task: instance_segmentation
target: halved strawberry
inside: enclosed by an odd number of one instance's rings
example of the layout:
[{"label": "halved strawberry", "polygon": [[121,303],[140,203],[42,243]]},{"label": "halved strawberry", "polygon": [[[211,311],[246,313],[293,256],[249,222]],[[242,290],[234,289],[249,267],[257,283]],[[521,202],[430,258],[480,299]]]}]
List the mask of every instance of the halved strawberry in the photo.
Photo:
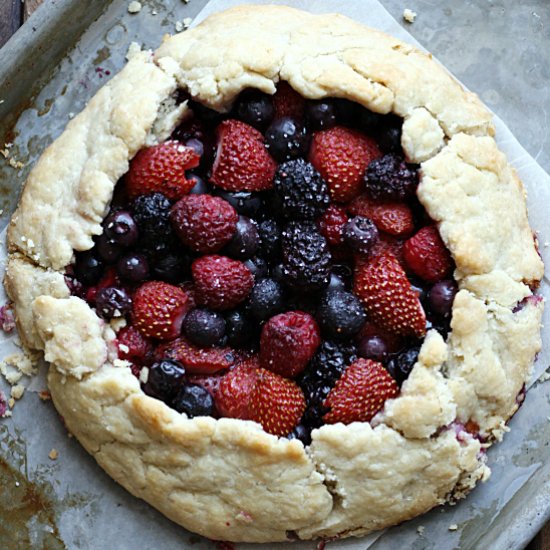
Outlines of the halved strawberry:
[{"label": "halved strawberry", "polygon": [[322,417],[325,423],[332,424],[340,422],[347,424],[354,422],[368,422],[381,410],[386,400],[395,397],[399,391],[398,385],[382,364],[369,359],[356,359],[344,372],[325,400],[324,406],[331,410]]},{"label": "halved strawberry", "polygon": [[251,362],[244,362],[238,365],[223,376],[220,382],[219,389],[216,398],[216,405],[221,415],[226,417],[242,419],[245,420],[249,418],[249,400],[257,379],[258,365],[257,360],[255,368]]},{"label": "halved strawberry", "polygon": [[374,254],[366,261],[357,263],[354,276],[354,291],[363,304],[370,320],[379,325],[385,330],[405,336],[414,336],[421,337],[425,335],[426,317],[417,294],[413,289],[402,267],[396,258],[388,249],[379,253]]},{"label": "halved strawberry", "polygon": [[426,226],[419,230],[416,234],[406,241],[403,247],[404,258],[407,265],[414,274],[426,281],[433,283],[443,280],[451,275],[454,265],[451,255],[440,236],[437,227],[433,226]]},{"label": "halved strawberry", "polygon": [[349,205],[347,209],[349,213],[355,216],[362,216],[370,218],[375,224],[379,230],[394,236],[402,236],[410,234],[414,229],[414,222],[412,210],[405,203],[392,202],[378,203],[370,198],[367,194],[362,194],[354,199]]},{"label": "halved strawberry", "polygon": [[223,122],[217,127],[217,137],[218,141],[216,157],[212,167],[212,174],[210,180],[217,186],[228,191],[262,191],[271,188],[277,165],[266,149],[264,143],[264,138],[260,132],[251,126],[240,121],[231,119]]},{"label": "halved strawberry", "polygon": [[381,152],[373,139],[357,131],[341,126],[337,126],[330,129],[315,133],[312,140],[309,156],[309,160],[327,182],[329,187],[332,200],[338,202],[348,202],[358,195],[364,187],[364,182],[363,178],[366,170],[371,161],[381,156]]},{"label": "halved strawberry", "polygon": [[281,81],[278,85],[275,93],[272,98],[275,112],[275,119],[286,117],[292,117],[294,120],[301,121],[303,118],[305,106],[305,99],[297,92],[285,81]]},{"label": "halved strawberry", "polygon": [[194,180],[186,178],[185,171],[199,166],[200,156],[191,148],[187,147],[174,139],[155,146],[140,150],[132,160],[125,180],[126,190],[129,198],[134,198],[140,195],[150,194],[154,192],[162,192],[169,200],[175,200],[188,193],[195,184]]},{"label": "halved strawberry", "polygon": [[223,347],[201,348],[192,344],[183,337],[179,337],[158,347],[156,352],[157,358],[168,358],[176,360],[183,364],[187,372],[197,374],[212,374],[230,368],[235,362],[235,353],[230,347]]},{"label": "halved strawberry", "polygon": [[134,294],[132,316],[134,326],[145,336],[162,340],[171,340],[180,334],[184,316],[191,309],[192,304],[186,292],[180,288],[161,281],[149,281],[140,286]]},{"label": "halved strawberry", "polygon": [[250,420],[260,423],[266,432],[278,436],[284,436],[291,432],[299,422],[306,408],[305,396],[299,386],[293,381],[260,367],[257,372],[257,380],[251,393],[248,410]]}]

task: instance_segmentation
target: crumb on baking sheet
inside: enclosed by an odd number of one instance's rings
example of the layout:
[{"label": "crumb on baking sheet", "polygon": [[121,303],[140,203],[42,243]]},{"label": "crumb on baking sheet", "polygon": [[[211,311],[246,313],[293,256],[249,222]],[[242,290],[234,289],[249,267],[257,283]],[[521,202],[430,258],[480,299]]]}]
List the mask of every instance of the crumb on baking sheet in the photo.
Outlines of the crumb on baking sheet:
[{"label": "crumb on baking sheet", "polygon": [[18,400],[23,396],[25,390],[25,386],[21,384],[17,384],[11,387],[11,389],[10,394],[13,399]]},{"label": "crumb on baking sheet", "polygon": [[55,460],[57,459],[59,455],[58,451],[54,448],[52,448],[49,453],[48,456],[51,460]]},{"label": "crumb on baking sheet", "polygon": [[40,400],[45,401],[50,401],[51,399],[51,394],[49,390],[42,390],[38,392],[38,397],[39,395]]},{"label": "crumb on baking sheet", "polygon": [[7,303],[0,307],[0,327],[4,332],[9,333],[13,331],[15,327],[15,318],[11,303]]},{"label": "crumb on baking sheet", "polygon": [[142,8],[142,6],[141,2],[134,0],[132,0],[129,4],[127,10],[130,14],[136,14],[140,12]]},{"label": "crumb on baking sheet", "polygon": [[458,529],[458,525],[456,524],[451,524],[451,526],[450,524],[448,528],[449,530],[450,531],[456,531]]},{"label": "crumb on baking sheet", "polygon": [[176,21],[175,26],[175,28],[176,32],[180,32],[189,28],[192,22],[192,18],[191,17],[187,17],[180,21]]},{"label": "crumb on baking sheet", "polygon": [[8,404],[5,395],[1,390],[0,393],[0,418],[4,418],[11,415],[11,413],[8,408]]},{"label": "crumb on baking sheet", "polygon": [[421,525],[417,527],[417,532],[421,537],[424,534],[425,528],[423,525]]},{"label": "crumb on baking sheet", "polygon": [[403,12],[403,19],[407,22],[412,24],[417,16],[417,13],[408,8],[405,8]]}]

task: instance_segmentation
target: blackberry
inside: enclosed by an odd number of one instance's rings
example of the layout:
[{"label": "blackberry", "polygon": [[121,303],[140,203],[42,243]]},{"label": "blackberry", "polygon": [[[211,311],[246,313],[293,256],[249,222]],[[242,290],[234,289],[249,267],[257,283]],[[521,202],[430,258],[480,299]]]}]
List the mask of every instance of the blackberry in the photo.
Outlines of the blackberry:
[{"label": "blackberry", "polygon": [[317,229],[316,225],[311,222],[290,222],[283,232],[282,239],[283,273],[283,279],[286,284],[295,290],[310,291],[318,290],[328,285],[330,273],[331,255],[326,241]]},{"label": "blackberry", "polygon": [[142,249],[146,251],[155,258],[157,258],[167,253],[171,249],[176,247],[178,240],[172,228],[169,218],[171,207],[170,201],[161,193],[151,193],[153,194],[139,196],[132,202],[131,206],[134,219],[138,226],[140,234],[140,244]]},{"label": "blackberry", "polygon": [[293,219],[316,219],[327,207],[330,200],[328,187],[325,181],[310,163],[302,159],[287,161],[278,167],[274,180],[274,187],[282,203],[282,211],[286,217]]},{"label": "blackberry", "polygon": [[371,162],[368,167],[365,176],[365,183],[369,196],[375,200],[403,201],[414,194],[418,183],[418,174],[416,169],[413,165],[407,164],[403,158],[397,154],[387,154],[382,157]]},{"label": "blackberry", "polygon": [[419,352],[419,347],[415,347],[403,351],[389,361],[386,368],[391,375],[397,382],[400,385],[407,379],[412,369],[418,358]]},{"label": "blackberry", "polygon": [[357,358],[354,346],[348,343],[337,343],[329,341],[323,341],[316,353],[300,377],[298,382],[305,394],[307,407],[302,420],[306,426],[319,427],[322,423],[322,416],[327,412],[323,406],[324,401],[346,368]]},{"label": "blackberry", "polygon": [[328,338],[341,340],[350,338],[359,332],[366,320],[366,314],[359,300],[353,293],[342,290],[332,290],[324,293],[321,300],[317,313],[317,321],[322,331]]},{"label": "blackberry", "polygon": [[281,240],[281,228],[278,222],[272,219],[267,219],[258,224],[258,231],[260,238],[260,250],[259,254],[270,264],[276,263],[280,254]]}]

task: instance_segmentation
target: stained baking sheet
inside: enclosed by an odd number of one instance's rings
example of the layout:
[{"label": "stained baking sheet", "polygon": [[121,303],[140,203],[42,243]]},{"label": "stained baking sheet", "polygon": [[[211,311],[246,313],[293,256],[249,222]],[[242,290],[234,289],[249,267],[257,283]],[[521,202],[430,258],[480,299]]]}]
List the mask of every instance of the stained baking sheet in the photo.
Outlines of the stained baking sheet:
[{"label": "stained baking sheet", "polygon": [[[140,14],[128,15],[126,1],[84,3],[66,0],[50,1],[38,12],[0,55],[0,136],[14,144],[9,150],[9,158],[26,163],[21,171],[0,163],[0,198],[4,200],[3,224],[11,212],[21,182],[42,149],[60,133],[66,122],[123,63],[127,47],[133,39],[148,47],[156,47],[164,33],[174,33],[176,21],[195,16],[206,2],[199,0],[144,1]],[[39,376],[13,411],[13,419],[0,422],[0,541],[9,547],[153,549],[212,548],[212,544],[186,532],[116,485],[66,433],[50,402],[40,402],[37,393],[45,384]],[[543,54],[550,44],[546,26],[550,11],[544,0],[526,2],[520,7],[507,2],[477,0],[433,5],[429,1],[415,0],[406,5],[419,13],[418,19],[409,29],[490,105],[503,115],[535,157],[548,169],[550,165],[545,108],[550,70]],[[410,522],[363,539],[332,542],[328,547],[390,549],[400,547],[419,549],[440,548],[522,548],[548,517],[550,496],[550,464],[545,466],[550,438],[550,383],[535,382],[503,443],[489,450],[492,478],[457,506],[440,508]],[[550,200],[549,178],[498,121],[498,141],[528,186],[532,226],[541,233],[541,253],[550,261],[545,242],[550,240],[550,229],[544,207]],[[318,0],[285,2],[319,12],[338,11],[410,41],[412,37],[374,0],[339,2]],[[403,5],[396,0],[383,0],[383,4],[399,19]],[[537,363],[537,377],[550,364],[547,352],[542,353]],[[4,354],[13,344],[2,334],[0,348]],[[213,11],[229,3],[215,0],[206,9]],[[47,456],[53,448],[60,454],[54,462]],[[4,113],[18,114],[16,126]],[[315,548],[313,541],[292,547]],[[73,50],[74,39],[89,25]],[[532,117],[524,116],[526,106],[531,107]],[[285,545],[265,545],[261,548],[281,548]],[[15,505],[18,513],[7,513]]]}]

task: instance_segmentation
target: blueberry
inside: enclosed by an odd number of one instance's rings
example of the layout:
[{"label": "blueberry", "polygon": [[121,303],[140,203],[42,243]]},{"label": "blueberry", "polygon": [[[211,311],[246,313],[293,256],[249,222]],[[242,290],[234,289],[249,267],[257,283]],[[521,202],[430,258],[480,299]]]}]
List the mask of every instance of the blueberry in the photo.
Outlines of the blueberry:
[{"label": "blueberry", "polygon": [[349,266],[342,264],[336,264],[331,267],[329,284],[326,290],[349,290],[351,287],[353,276],[352,270]]},{"label": "blueberry", "polygon": [[348,126],[354,126],[358,123],[360,106],[358,104],[348,100],[339,98],[339,99],[334,100],[335,109],[338,123]]},{"label": "blueberry", "polygon": [[190,341],[198,346],[207,347],[213,346],[220,343],[225,333],[226,324],[225,320],[221,314],[205,309],[194,309],[187,314],[183,322],[183,330],[185,334]]},{"label": "blueberry", "polygon": [[412,369],[418,358],[419,348],[415,347],[416,348],[411,348],[400,353],[389,361],[386,368],[393,378],[394,378],[400,386],[404,380],[407,379]]},{"label": "blueberry", "polygon": [[272,219],[267,219],[258,224],[258,231],[260,238],[260,255],[270,264],[276,263],[278,258],[279,258],[281,246],[281,236],[282,232],[281,227],[278,222]]},{"label": "blueberry", "polygon": [[255,280],[258,281],[268,275],[268,267],[266,261],[262,258],[258,256],[255,256],[243,262],[246,267],[247,267],[254,277]]},{"label": "blueberry", "polygon": [[195,184],[191,190],[190,190],[189,194],[205,194],[209,193],[210,189],[208,185],[201,177],[194,173],[191,172],[185,175],[190,180],[194,180]]},{"label": "blueberry", "polygon": [[129,247],[136,243],[138,236],[138,230],[137,225],[129,211],[124,210],[120,210],[109,215],[104,222],[104,232],[107,238],[111,240],[115,243],[124,247]]},{"label": "blueberry", "polygon": [[458,290],[456,283],[452,280],[445,280],[437,283],[431,288],[428,294],[427,300],[429,308],[435,313],[440,316],[446,318],[450,317],[452,310],[452,305],[456,294]]},{"label": "blueberry", "polygon": [[213,127],[217,126],[223,116],[218,112],[205,106],[202,104],[192,99],[188,100],[188,106],[191,110],[200,120],[206,127]]},{"label": "blueberry", "polygon": [[161,257],[152,264],[152,271],[155,278],[169,283],[174,284],[184,281],[190,274],[190,270],[191,260],[186,256],[182,256],[174,254],[168,254]]},{"label": "blueberry", "polygon": [[233,236],[224,248],[224,253],[229,257],[241,260],[247,259],[254,255],[259,245],[259,237],[256,225],[247,217],[243,216],[239,216]]},{"label": "blueberry", "polygon": [[290,117],[283,117],[276,120],[270,125],[265,134],[266,146],[272,157],[279,162],[304,157],[307,153],[309,145],[309,137],[304,126]]},{"label": "blueberry", "polygon": [[204,143],[196,137],[192,137],[184,141],[184,145],[194,150],[198,155],[202,157],[203,156],[205,147],[204,148]]},{"label": "blueberry", "polygon": [[169,402],[178,391],[183,383],[185,375],[185,369],[181,363],[175,360],[169,359],[164,359],[155,363],[149,368],[147,381],[143,388],[146,393],[164,401]]},{"label": "blueberry", "polygon": [[248,305],[248,311],[257,321],[265,321],[276,314],[282,311],[284,307],[284,293],[281,285],[273,279],[265,278],[256,282],[250,294]]},{"label": "blueberry", "polygon": [[377,129],[383,120],[385,116],[373,112],[366,108],[360,107],[358,119],[358,125],[359,129],[368,134],[372,134],[376,132]]},{"label": "blueberry", "polygon": [[230,346],[239,348],[248,344],[256,334],[257,330],[257,323],[251,323],[250,321],[244,312],[240,310],[235,310],[225,314],[226,326],[226,330],[227,342]]},{"label": "blueberry", "polygon": [[246,123],[262,131],[269,125],[272,120],[275,113],[271,96],[257,90],[249,89],[241,93],[236,101],[235,108],[236,117]]},{"label": "blueberry", "polygon": [[298,424],[291,433],[287,435],[287,439],[291,440],[296,439],[300,440],[304,445],[309,445],[311,442],[311,428],[307,427],[302,424]]},{"label": "blueberry", "polygon": [[373,247],[378,241],[379,237],[378,230],[375,224],[368,218],[360,216],[356,216],[347,222],[344,226],[342,234],[344,241],[352,250],[361,254],[367,254],[371,251]]},{"label": "blueberry", "polygon": [[124,256],[117,261],[117,271],[120,277],[129,281],[136,282],[142,281],[148,278],[149,274],[149,265],[147,259],[143,254],[137,253],[132,253]]},{"label": "blueberry", "polygon": [[380,362],[385,362],[388,357],[388,348],[385,341],[382,337],[375,335],[368,336],[360,340],[357,346],[357,352],[360,357]]},{"label": "blueberry", "polygon": [[240,191],[235,192],[218,189],[217,188],[215,194],[230,203],[239,214],[251,217],[255,217],[262,206],[262,198],[260,194],[252,192]]},{"label": "blueberry", "polygon": [[352,293],[340,290],[332,290],[324,293],[321,300],[317,313],[317,320],[322,331],[327,337],[337,340],[344,340],[353,337],[361,328],[366,320],[366,314],[358,298]]},{"label": "blueberry", "polygon": [[410,280],[412,290],[417,293],[419,299],[423,304],[426,299],[428,294],[426,288],[417,280],[413,279],[409,276],[409,282]]},{"label": "blueberry", "polygon": [[98,291],[95,298],[95,303],[97,314],[106,319],[110,319],[114,317],[122,317],[129,313],[132,305],[132,301],[129,295],[124,289],[117,287],[106,287],[108,288],[103,288]]},{"label": "blueberry", "polygon": [[313,101],[307,102],[305,110],[306,120],[310,130],[316,131],[329,129],[336,125],[337,120],[335,103],[331,100],[323,99],[325,100]]},{"label": "blueberry", "polygon": [[378,143],[383,152],[388,153],[402,153],[401,141],[402,125],[402,119],[394,115],[386,115],[382,120],[379,126],[378,139]]},{"label": "blueberry", "polygon": [[210,393],[204,388],[196,384],[185,384],[180,390],[172,403],[173,408],[180,413],[184,413],[190,418],[201,416],[212,416],[214,412],[214,402]]},{"label": "blueberry", "polygon": [[90,250],[82,252],[77,252],[75,256],[74,273],[77,279],[84,285],[91,286],[97,283],[103,274],[104,263]]},{"label": "blueberry", "polygon": [[111,239],[104,233],[98,237],[97,236],[95,249],[102,260],[107,263],[110,264],[114,263],[120,257],[124,251],[124,247],[116,242],[115,240]]}]

